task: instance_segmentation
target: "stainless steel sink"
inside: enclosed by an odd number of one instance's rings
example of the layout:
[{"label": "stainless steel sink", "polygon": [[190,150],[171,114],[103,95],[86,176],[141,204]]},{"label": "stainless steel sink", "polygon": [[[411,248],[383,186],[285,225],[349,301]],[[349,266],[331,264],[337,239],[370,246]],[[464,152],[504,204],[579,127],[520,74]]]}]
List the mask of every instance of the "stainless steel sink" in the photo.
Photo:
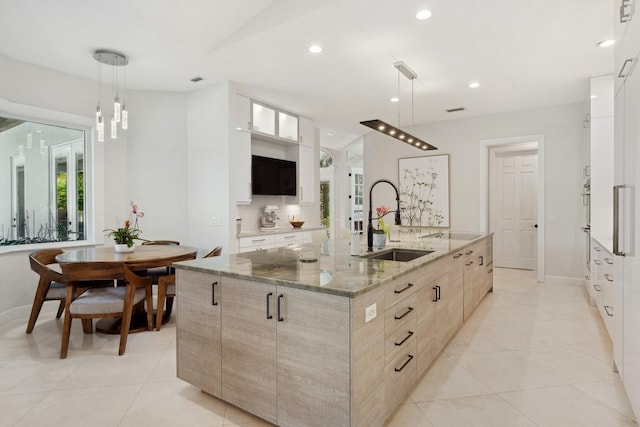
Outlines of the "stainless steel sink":
[{"label": "stainless steel sink", "polygon": [[371,259],[382,260],[387,260],[403,262],[408,262],[420,257],[427,255],[434,252],[434,251],[429,250],[407,249],[399,248],[390,249],[375,253],[371,255],[365,255],[364,257]]}]

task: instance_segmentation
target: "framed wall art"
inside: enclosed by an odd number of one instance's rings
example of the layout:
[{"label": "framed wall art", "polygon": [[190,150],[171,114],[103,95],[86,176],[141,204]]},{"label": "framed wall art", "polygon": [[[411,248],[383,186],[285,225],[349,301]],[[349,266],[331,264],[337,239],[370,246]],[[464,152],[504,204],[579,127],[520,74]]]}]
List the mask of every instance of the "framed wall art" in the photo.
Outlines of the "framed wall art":
[{"label": "framed wall art", "polygon": [[400,201],[402,225],[429,227],[449,227],[449,155],[439,155],[437,156],[429,156],[409,158],[400,158],[398,164],[400,192]]}]

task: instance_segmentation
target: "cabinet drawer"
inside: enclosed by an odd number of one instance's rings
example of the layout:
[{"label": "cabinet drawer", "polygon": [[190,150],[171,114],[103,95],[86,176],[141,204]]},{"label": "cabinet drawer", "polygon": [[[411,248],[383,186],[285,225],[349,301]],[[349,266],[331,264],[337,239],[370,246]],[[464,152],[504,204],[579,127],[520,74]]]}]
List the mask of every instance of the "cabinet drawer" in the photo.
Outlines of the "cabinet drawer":
[{"label": "cabinet drawer", "polygon": [[256,247],[262,247],[276,243],[274,235],[267,235],[263,236],[255,236],[239,237],[239,248]]},{"label": "cabinet drawer", "polygon": [[[416,337],[416,325],[415,321],[413,323],[409,322],[402,327],[398,329],[385,339],[385,365],[389,364],[399,357],[400,353],[406,353],[414,348]],[[415,355],[415,351],[411,354]]]},{"label": "cabinet drawer", "polygon": [[399,354],[397,358],[385,366],[385,413],[387,417],[392,412],[396,409],[398,405],[404,401],[407,395],[412,389],[417,375],[415,353],[415,339],[405,351]]},{"label": "cabinet drawer", "polygon": [[282,246],[294,244],[299,244],[311,242],[311,237],[310,232],[293,232],[289,233],[283,234],[278,234],[274,236],[273,235],[275,242],[278,246]]},{"label": "cabinet drawer", "polygon": [[404,299],[394,306],[385,311],[385,339],[392,335],[397,330],[400,328],[404,329],[408,327],[415,328],[417,307],[417,295],[414,293]]},{"label": "cabinet drawer", "polygon": [[389,308],[397,304],[405,298],[416,293],[418,289],[427,284],[419,281],[419,275],[417,272],[413,272],[400,279],[398,279],[386,285],[385,296],[385,306]]}]

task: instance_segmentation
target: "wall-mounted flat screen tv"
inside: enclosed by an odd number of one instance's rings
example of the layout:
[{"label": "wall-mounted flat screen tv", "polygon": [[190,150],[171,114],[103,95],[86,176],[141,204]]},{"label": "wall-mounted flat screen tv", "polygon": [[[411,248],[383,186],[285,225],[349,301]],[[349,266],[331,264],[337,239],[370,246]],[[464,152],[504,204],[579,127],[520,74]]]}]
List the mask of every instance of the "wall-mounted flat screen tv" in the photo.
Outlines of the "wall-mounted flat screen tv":
[{"label": "wall-mounted flat screen tv", "polygon": [[252,163],[251,167],[252,173],[252,194],[257,195],[287,195],[296,196],[296,181],[297,174],[296,169],[296,162],[292,161],[252,155]]}]

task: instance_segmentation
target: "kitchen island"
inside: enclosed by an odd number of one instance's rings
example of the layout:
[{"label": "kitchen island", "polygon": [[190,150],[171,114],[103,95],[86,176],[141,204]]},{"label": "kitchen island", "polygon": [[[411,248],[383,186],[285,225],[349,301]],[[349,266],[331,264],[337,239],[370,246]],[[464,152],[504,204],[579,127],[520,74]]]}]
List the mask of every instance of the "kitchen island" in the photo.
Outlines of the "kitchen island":
[{"label": "kitchen island", "polygon": [[407,262],[366,258],[367,253],[351,257],[348,241],[338,240],[177,263],[177,367],[178,377],[221,399],[280,426],[382,426],[482,299],[492,288],[492,235],[486,234],[440,233],[424,239],[417,233],[404,233],[392,247],[426,251],[430,253]]}]

